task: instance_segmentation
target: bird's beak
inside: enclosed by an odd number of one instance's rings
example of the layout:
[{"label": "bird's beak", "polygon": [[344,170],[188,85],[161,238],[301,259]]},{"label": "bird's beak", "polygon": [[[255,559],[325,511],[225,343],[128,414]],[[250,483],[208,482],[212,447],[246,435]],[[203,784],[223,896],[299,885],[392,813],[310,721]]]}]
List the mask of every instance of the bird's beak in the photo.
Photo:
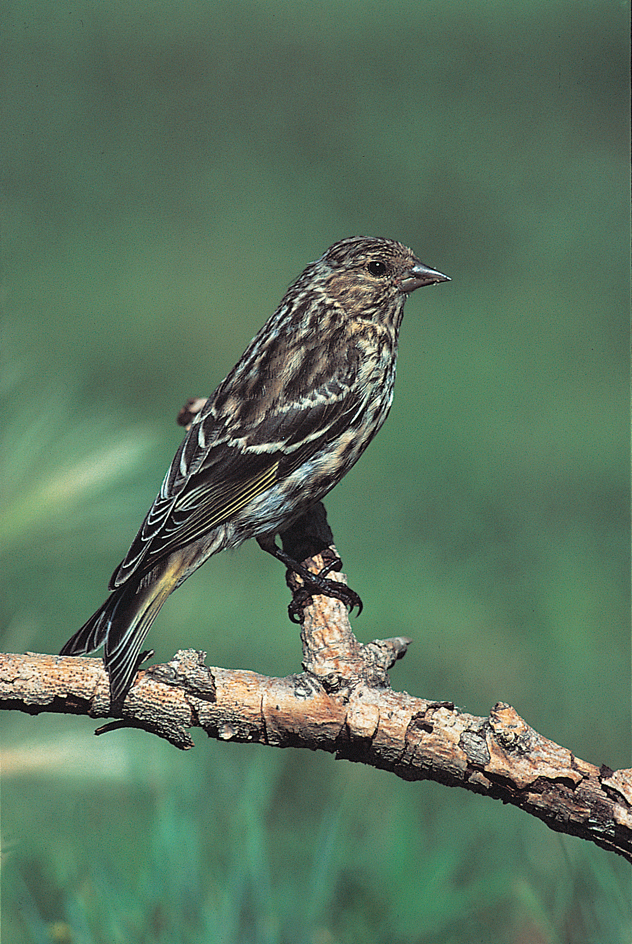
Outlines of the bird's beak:
[{"label": "bird's beak", "polygon": [[411,267],[400,282],[400,289],[403,293],[408,294],[420,287],[445,281],[450,281],[449,277],[421,263],[417,263]]}]

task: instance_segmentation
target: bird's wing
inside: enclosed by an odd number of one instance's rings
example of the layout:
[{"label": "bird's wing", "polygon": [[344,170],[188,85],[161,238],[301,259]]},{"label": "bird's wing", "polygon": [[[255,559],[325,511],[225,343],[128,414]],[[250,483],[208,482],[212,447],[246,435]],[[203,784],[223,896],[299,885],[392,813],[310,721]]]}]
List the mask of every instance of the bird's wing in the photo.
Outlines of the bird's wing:
[{"label": "bird's wing", "polygon": [[165,476],[161,490],[149,511],[128,553],[113,575],[110,584],[111,589],[120,586],[135,572],[146,572],[171,553],[196,540],[230,519],[249,502],[284,477],[344,429],[363,408],[362,396],[351,381],[356,368],[348,358],[333,377],[299,396],[278,397],[272,405],[263,398],[250,400],[247,413],[241,410],[238,415],[218,415],[214,408],[215,394],[196,418]]}]

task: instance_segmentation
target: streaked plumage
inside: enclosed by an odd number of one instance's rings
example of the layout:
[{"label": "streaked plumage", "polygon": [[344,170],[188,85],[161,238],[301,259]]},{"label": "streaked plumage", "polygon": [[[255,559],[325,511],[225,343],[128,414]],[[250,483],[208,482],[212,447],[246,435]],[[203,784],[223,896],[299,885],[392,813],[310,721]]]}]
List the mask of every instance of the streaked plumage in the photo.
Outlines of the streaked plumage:
[{"label": "streaked plumage", "polygon": [[421,286],[447,280],[446,276],[423,265],[405,245],[386,239],[355,237],[335,243],[320,259],[309,265],[288,290],[278,308],[252,341],[238,362],[195,418],[167,473],[160,490],[126,556],[111,578],[109,599],[63,647],[62,655],[88,653],[104,644],[113,702],[122,702],[133,680],[143,640],[165,599],[210,556],[254,536],[269,551],[275,535],[329,491],[355,463],[386,418],[392,401],[399,329],[407,295]]}]

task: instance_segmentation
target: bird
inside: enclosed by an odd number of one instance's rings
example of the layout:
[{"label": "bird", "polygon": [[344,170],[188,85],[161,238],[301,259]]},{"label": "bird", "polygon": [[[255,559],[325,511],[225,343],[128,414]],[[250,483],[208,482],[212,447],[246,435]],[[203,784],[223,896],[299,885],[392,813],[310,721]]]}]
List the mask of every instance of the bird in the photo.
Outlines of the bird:
[{"label": "bird", "polygon": [[[299,573],[305,572],[276,545],[276,536],[320,500],[341,480],[362,454],[388,416],[393,397],[399,334],[406,300],[417,288],[450,280],[448,276],[422,263],[406,245],[388,238],[355,236],[336,241],[291,284],[274,313],[250,342],[240,359],[196,414],[166,474],[159,491],[127,553],[113,573],[105,602],[63,646],[60,655],[83,655],[104,647],[104,663],[109,679],[111,707],[123,705],[143,657],[140,649],[156,616],[170,594],[210,557],[254,537],[262,548]],[[340,584],[316,578],[315,589],[357,604],[355,593],[346,598]]]}]

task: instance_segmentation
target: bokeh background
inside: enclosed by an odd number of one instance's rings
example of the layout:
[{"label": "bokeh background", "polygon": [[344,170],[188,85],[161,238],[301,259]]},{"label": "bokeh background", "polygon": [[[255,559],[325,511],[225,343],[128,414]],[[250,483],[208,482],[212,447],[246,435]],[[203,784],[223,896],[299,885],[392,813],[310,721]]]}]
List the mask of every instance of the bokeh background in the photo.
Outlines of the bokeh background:
[{"label": "bokeh background", "polygon": [[[174,416],[188,396],[210,394],[305,264],[342,236],[361,234],[397,237],[454,280],[410,297],[403,328],[395,403],[389,421],[362,461],[326,501],[350,583],[362,594],[366,610],[354,625],[360,639],[409,634],[415,643],[392,671],[393,686],[485,714],[498,699],[510,702],[536,729],[593,763],[629,767],[628,229],[627,4],[608,0],[309,2],[9,0],[4,50],[4,240],[2,649],[54,652],[102,601],[110,573],[128,547],[181,437]],[[409,944],[478,942],[607,944],[629,940],[629,866],[610,853],[553,832],[515,809],[431,783],[412,784],[322,755],[207,742],[184,754],[138,731],[117,732],[96,740],[88,719],[4,714],[2,940],[19,944],[200,944]],[[208,650],[210,663],[282,676],[300,669],[299,633],[287,620],[283,569],[253,545],[212,560],[169,601],[151,635],[159,661],[188,646]]]}]

